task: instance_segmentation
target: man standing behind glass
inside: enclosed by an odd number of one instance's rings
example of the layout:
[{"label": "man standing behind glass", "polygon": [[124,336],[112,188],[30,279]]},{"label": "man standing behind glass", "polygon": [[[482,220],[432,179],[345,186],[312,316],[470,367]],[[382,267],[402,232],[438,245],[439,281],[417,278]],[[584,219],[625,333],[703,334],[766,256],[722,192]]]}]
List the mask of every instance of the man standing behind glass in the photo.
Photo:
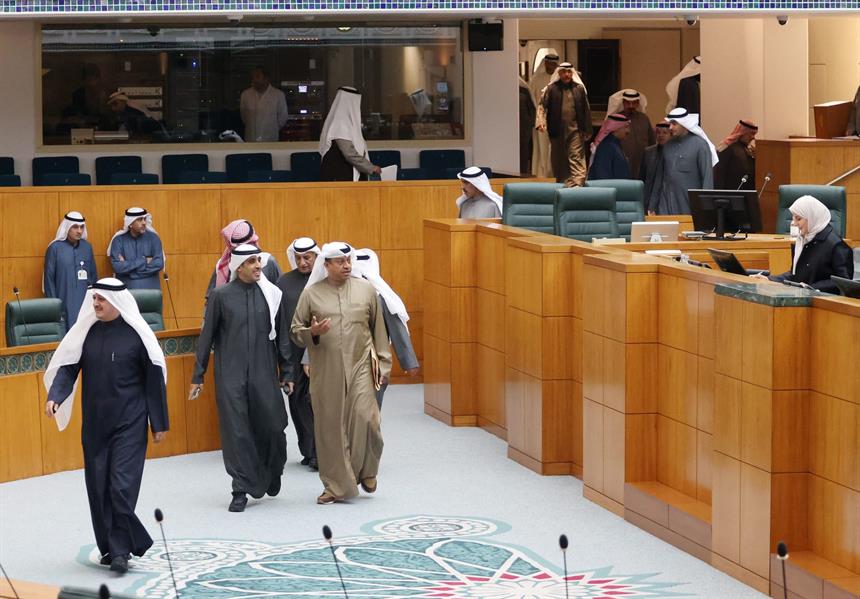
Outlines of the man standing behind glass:
[{"label": "man standing behind glass", "polygon": [[251,87],[243,91],[240,97],[240,115],[245,127],[245,140],[253,142],[271,142],[278,141],[280,129],[287,123],[287,106],[284,93],[270,85],[268,74],[263,66],[255,66],[251,72]]}]

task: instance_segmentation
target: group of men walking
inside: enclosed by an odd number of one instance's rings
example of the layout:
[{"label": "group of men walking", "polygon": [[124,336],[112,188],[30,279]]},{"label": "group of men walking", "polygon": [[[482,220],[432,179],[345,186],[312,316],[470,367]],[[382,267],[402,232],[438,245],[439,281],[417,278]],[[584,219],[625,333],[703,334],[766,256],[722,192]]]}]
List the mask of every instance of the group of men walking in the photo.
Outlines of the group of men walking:
[{"label": "group of men walking", "polygon": [[[286,254],[293,269],[282,275],[275,258],[260,249],[259,238],[250,222],[238,219],[221,230],[226,245],[211,278],[188,399],[198,399],[213,349],[215,358],[215,391],[224,464],[231,481],[230,512],[244,512],[249,497],[278,496],[287,456],[285,430],[288,424],[286,397],[297,433],[303,464],[318,472],[324,488],[316,503],[330,504],[357,496],[360,487],[365,493],[375,493],[383,445],[380,411],[392,364],[391,342],[405,371],[413,376],[419,369],[406,324],[410,318],[403,302],[380,275],[378,258],[371,249],[356,250],[343,241],[320,245],[306,236],[292,241]],[[93,525],[102,563],[123,574],[132,555],[142,556],[153,542],[134,513],[145,461],[148,426],[156,443],[162,441],[169,427],[165,358],[150,327],[142,318],[126,281],[119,280],[118,276],[93,281],[76,301],[81,308],[50,362],[44,379],[48,395],[45,411],[63,430],[69,422],[79,372],[82,376],[83,441],[86,483]],[[69,229],[63,242],[80,248],[86,220],[78,213],[68,213],[60,227]],[[130,263],[141,259],[123,247]],[[67,295],[78,290],[76,286],[66,288]],[[152,264],[145,254],[141,264]]]}]

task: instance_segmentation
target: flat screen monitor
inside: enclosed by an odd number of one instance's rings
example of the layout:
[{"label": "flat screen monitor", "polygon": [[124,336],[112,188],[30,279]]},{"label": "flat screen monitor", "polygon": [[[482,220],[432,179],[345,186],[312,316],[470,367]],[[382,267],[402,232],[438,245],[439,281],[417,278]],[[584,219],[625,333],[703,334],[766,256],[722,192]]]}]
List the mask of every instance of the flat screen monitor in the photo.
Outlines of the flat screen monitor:
[{"label": "flat screen monitor", "polygon": [[484,51],[503,51],[503,23],[499,22],[495,23],[469,22],[468,27],[468,49],[473,52]]},{"label": "flat screen monitor", "polygon": [[742,237],[733,235],[738,232],[745,233],[755,233],[760,232],[762,227],[760,209],[756,190],[712,190],[690,189],[688,194],[694,225],[697,230],[714,233],[705,236],[704,239],[741,239]]},{"label": "flat screen monitor", "polygon": [[734,254],[730,252],[716,249],[709,248],[708,251],[714,261],[720,269],[721,271],[746,276],[749,274]]}]

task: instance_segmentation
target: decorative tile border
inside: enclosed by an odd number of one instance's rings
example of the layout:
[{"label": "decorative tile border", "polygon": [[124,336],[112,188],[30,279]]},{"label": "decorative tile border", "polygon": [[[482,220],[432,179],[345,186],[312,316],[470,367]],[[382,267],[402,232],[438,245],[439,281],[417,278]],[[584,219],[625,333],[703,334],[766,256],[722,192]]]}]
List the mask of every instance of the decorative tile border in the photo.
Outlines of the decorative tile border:
[{"label": "decorative tile border", "polygon": [[661,11],[734,11],[749,10],[766,11],[789,10],[850,10],[860,8],[860,0],[16,0],[0,0],[0,15],[33,15],[54,14],[77,15],[81,14],[178,13],[215,13],[239,12],[243,13],[369,11],[485,10],[489,11],[522,10],[611,10],[628,11],[632,10]]},{"label": "decorative tile border", "polygon": [[[39,352],[25,352],[8,356],[0,356],[0,377],[31,373],[44,372],[54,353],[53,351],[41,351]],[[166,357],[171,357],[196,353],[197,341],[197,335],[192,336],[172,337],[157,340]]]}]

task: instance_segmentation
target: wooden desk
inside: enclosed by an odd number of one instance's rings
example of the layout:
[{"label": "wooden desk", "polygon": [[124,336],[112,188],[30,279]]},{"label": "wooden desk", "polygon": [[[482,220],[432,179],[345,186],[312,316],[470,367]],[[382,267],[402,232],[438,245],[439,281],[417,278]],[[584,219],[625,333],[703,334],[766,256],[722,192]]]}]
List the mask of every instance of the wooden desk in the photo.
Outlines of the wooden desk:
[{"label": "wooden desk", "polygon": [[[5,599],[15,599],[17,595],[21,599],[56,599],[61,588],[54,586],[28,582],[17,580],[13,580],[14,588],[14,593],[6,579],[0,578],[0,598]],[[94,590],[97,596],[97,589]]]}]

